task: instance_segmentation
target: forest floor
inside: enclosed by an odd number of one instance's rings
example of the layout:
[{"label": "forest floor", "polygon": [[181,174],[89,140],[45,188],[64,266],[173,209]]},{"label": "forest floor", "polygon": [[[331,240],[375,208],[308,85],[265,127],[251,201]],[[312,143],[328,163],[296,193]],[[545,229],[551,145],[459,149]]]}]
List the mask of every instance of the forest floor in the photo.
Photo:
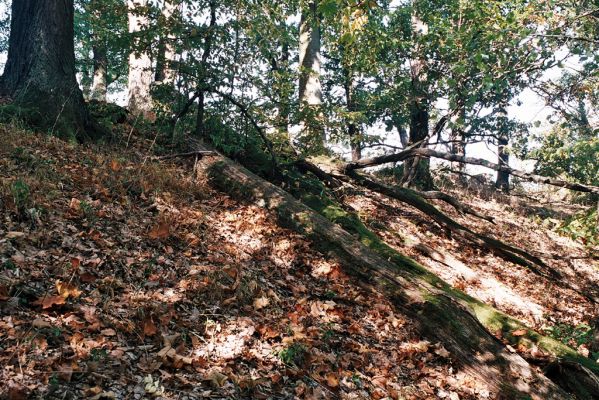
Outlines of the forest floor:
[{"label": "forest floor", "polygon": [[[133,138],[128,150],[111,150],[106,147],[73,145],[54,139],[26,133],[8,126],[0,126],[0,381],[0,396],[9,399],[140,399],[144,398],[187,399],[212,398],[476,399],[489,397],[485,387],[463,375],[442,346],[422,340],[410,319],[398,313],[382,295],[358,285],[335,260],[314,250],[305,238],[277,226],[274,217],[253,206],[241,204],[210,188],[202,171],[194,171],[190,163],[145,160],[150,142]],[[538,330],[549,329],[577,347],[582,326],[599,313],[590,301],[570,290],[450,237],[420,214],[406,206],[366,193],[346,199],[389,244],[413,257],[457,287],[521,319]],[[533,220],[536,210],[507,203],[507,198],[478,197],[456,192],[464,201],[496,218],[497,226],[454,215],[463,222],[525,248],[571,256],[587,254],[582,245],[557,234]],[[579,285],[597,284],[598,267],[586,259],[548,261],[552,267],[563,269]]]}]

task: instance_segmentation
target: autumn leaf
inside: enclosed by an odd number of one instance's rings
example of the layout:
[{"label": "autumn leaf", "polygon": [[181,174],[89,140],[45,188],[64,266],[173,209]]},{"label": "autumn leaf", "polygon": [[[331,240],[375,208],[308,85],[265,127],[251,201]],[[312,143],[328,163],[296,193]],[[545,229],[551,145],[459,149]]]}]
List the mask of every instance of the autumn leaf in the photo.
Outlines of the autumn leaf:
[{"label": "autumn leaf", "polygon": [[158,225],[151,229],[148,235],[151,239],[158,240],[167,239],[170,234],[170,225],[165,221],[161,221]]},{"label": "autumn leaf", "polygon": [[206,380],[210,382],[213,386],[214,387],[222,387],[226,382],[228,378],[227,376],[217,371],[212,371],[206,376]]},{"label": "autumn leaf", "polygon": [[335,388],[339,386],[339,380],[337,376],[333,373],[329,373],[326,375],[326,379],[327,385],[333,388]]},{"label": "autumn leaf", "polygon": [[146,336],[152,336],[156,334],[157,332],[157,328],[153,322],[150,318],[146,318],[144,321],[143,326],[143,331]]},{"label": "autumn leaf", "polygon": [[71,284],[62,282],[63,281],[58,280],[56,283],[56,287],[58,292],[60,296],[64,297],[66,299],[70,297],[75,298],[79,297],[82,293],[77,287]]},{"label": "autumn leaf", "polygon": [[517,336],[515,337],[523,336],[527,334],[527,330],[525,329],[520,329],[512,332],[512,336]]},{"label": "autumn leaf", "polygon": [[269,300],[268,298],[263,296],[254,300],[253,305],[256,310],[259,310],[269,305]]},{"label": "autumn leaf", "polygon": [[66,298],[62,296],[59,295],[55,296],[45,296],[39,299],[32,304],[39,305],[41,305],[43,309],[47,309],[51,308],[55,305],[62,305],[66,303]]}]

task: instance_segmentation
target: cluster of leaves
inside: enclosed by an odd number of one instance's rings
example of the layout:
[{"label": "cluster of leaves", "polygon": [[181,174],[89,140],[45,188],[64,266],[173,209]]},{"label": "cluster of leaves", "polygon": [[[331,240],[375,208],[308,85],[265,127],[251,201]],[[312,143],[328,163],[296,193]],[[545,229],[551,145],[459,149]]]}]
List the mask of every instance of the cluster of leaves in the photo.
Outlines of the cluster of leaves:
[{"label": "cluster of leaves", "polygon": [[562,225],[557,228],[559,232],[576,240],[580,240],[586,245],[590,247],[599,245],[599,217],[597,208],[594,207],[585,212],[579,213],[569,218]]}]

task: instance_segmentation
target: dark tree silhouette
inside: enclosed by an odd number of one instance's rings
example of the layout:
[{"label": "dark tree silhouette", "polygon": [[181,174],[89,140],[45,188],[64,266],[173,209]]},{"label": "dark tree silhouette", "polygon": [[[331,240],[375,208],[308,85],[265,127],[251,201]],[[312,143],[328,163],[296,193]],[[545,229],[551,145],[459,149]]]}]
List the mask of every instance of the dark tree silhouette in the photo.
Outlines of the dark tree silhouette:
[{"label": "dark tree silhouette", "polygon": [[92,121],[86,108],[83,97],[75,77],[74,28],[73,22],[74,12],[73,0],[19,0],[12,2],[11,26],[8,55],[4,73],[0,80],[0,93],[12,98],[14,104],[23,109],[24,115],[40,126],[48,129],[54,134],[71,139],[82,139],[99,135],[101,131]]}]

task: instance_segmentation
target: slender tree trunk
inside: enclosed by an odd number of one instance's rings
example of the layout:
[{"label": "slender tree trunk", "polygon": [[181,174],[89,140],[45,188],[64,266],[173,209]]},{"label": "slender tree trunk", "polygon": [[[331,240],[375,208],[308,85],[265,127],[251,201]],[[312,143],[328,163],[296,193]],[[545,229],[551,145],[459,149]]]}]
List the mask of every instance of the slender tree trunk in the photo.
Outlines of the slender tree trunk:
[{"label": "slender tree trunk", "polygon": [[217,5],[215,0],[209,3],[210,7],[210,20],[207,34],[204,44],[201,62],[200,64],[201,68],[200,72],[201,76],[198,82],[197,92],[198,94],[198,107],[196,117],[196,136],[207,139],[208,135],[205,128],[205,95],[206,89],[204,86],[206,82],[206,76],[208,68],[208,63],[212,48],[212,44],[214,33],[214,29],[216,25],[216,9]]},{"label": "slender tree trunk", "polygon": [[279,73],[278,78],[280,81],[278,87],[279,92],[277,97],[279,103],[277,121],[277,127],[279,132],[288,134],[289,130],[290,104],[289,95],[290,91],[290,87],[293,83],[289,80],[289,44],[285,41],[281,46],[281,59],[277,71]]},{"label": "slender tree trunk", "polygon": [[[509,154],[506,150],[509,143],[509,133],[507,125],[507,111],[505,105],[503,105],[500,110],[501,117],[503,122],[499,132],[498,133],[498,165],[502,166],[509,167]],[[509,192],[510,184],[509,179],[510,175],[508,172],[499,170],[497,174],[495,186],[499,189],[506,193]]]},{"label": "slender tree trunk", "polygon": [[301,116],[299,143],[311,153],[323,153],[325,148],[325,135],[322,112],[322,89],[320,80],[321,62],[321,28],[317,0],[308,1],[307,7],[302,10],[300,24],[299,53],[300,60],[299,89],[300,112]]},{"label": "slender tree trunk", "polygon": [[178,0],[164,0],[162,11],[162,17],[165,28],[168,33],[165,38],[160,38],[158,45],[158,56],[156,64],[155,81],[167,85],[173,85],[176,77],[176,72],[174,68],[174,65],[176,61],[176,52],[174,44],[175,36],[171,33],[172,29],[172,26],[175,22],[175,18],[178,18],[181,4]]},{"label": "slender tree trunk", "polygon": [[64,137],[81,139],[102,134],[93,123],[87,111],[82,94],[75,77],[74,34],[74,11],[73,0],[38,1],[34,0],[14,0],[12,6],[11,31],[9,41],[8,57],[3,76],[0,80],[0,91],[12,98],[15,104],[34,111],[34,122],[43,127],[49,129],[51,133]]},{"label": "slender tree trunk", "polygon": [[106,102],[107,98],[107,69],[108,65],[106,45],[102,38],[95,38],[95,42],[93,48],[93,77],[90,98],[94,100]]},{"label": "slender tree trunk", "polygon": [[[348,135],[350,144],[352,161],[358,161],[362,156],[362,149],[357,125],[353,120],[353,115],[350,115],[348,123]],[[343,68],[343,72],[345,80],[344,83],[344,88],[346,96],[346,105],[348,113],[353,113],[356,111],[356,107],[354,95],[355,89],[355,83],[351,71],[347,68]]]},{"label": "slender tree trunk", "polygon": [[[465,115],[465,111],[464,107],[461,107],[458,113],[457,117],[454,121],[453,120],[454,124],[451,130],[450,139],[451,142],[450,147],[450,153],[458,155],[465,155],[466,148],[464,127]],[[452,169],[459,172],[464,172],[465,168],[465,164],[460,162],[453,162],[451,165]],[[462,182],[464,179],[464,175],[460,174],[459,178]]]},{"label": "slender tree trunk", "polygon": [[149,20],[145,15],[143,9],[148,6],[148,0],[128,0],[128,12],[129,32],[134,38],[133,47],[129,56],[129,64],[128,85],[129,101],[128,106],[131,113],[136,116],[141,116],[147,119],[153,119],[152,110],[151,86],[152,82],[152,62],[147,49],[140,48],[140,32],[148,27]]},{"label": "slender tree trunk", "polygon": [[[422,50],[418,44],[415,50],[416,57],[411,62],[412,97],[410,107],[410,122],[409,145],[413,144],[426,139],[429,134],[429,111],[427,66],[426,61],[421,54]],[[430,170],[430,160],[417,157],[414,157],[413,159],[407,160],[404,164],[403,174],[401,182],[403,186],[417,187],[428,191],[434,187]],[[428,32],[428,27],[414,14],[412,18],[412,23],[414,35],[418,43],[418,37]]]}]

